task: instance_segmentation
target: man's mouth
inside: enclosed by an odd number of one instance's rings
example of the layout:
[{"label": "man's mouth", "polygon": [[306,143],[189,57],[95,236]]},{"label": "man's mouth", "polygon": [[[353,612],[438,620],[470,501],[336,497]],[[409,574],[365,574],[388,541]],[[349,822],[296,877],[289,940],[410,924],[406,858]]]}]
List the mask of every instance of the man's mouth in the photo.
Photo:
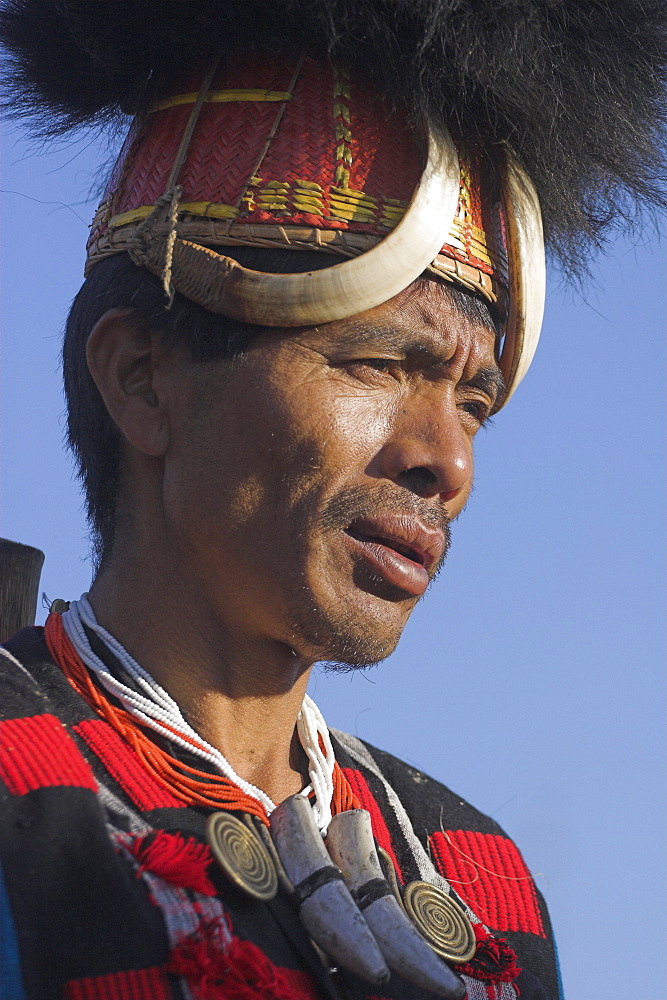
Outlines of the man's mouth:
[{"label": "man's mouth", "polygon": [[382,576],[386,581],[413,596],[421,596],[427,588],[431,574],[439,563],[445,551],[446,539],[443,531],[427,527],[417,518],[411,515],[395,515],[391,514],[367,519],[356,519],[345,529],[345,533],[351,540],[355,552],[369,563],[374,572]]},{"label": "man's mouth", "polygon": [[395,551],[420,565],[424,566],[424,559],[423,554],[404,543],[378,535],[365,534],[348,527],[347,532],[352,538],[356,538],[359,542],[375,543],[380,544]]}]

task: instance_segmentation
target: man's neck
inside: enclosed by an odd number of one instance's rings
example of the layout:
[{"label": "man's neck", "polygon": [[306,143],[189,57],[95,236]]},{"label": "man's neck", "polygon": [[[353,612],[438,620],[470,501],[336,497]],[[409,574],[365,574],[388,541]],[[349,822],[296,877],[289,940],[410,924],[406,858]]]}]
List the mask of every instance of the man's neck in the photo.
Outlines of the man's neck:
[{"label": "man's neck", "polygon": [[169,585],[173,574],[137,568],[139,560],[123,566],[119,559],[100,574],[91,589],[90,600],[98,620],[175,700],[190,724],[204,740],[222,752],[239,776],[262,789],[277,803],[307,784],[307,763],[294,729],[304,695],[312,662],[296,656],[287,644],[230,628],[190,587]]}]

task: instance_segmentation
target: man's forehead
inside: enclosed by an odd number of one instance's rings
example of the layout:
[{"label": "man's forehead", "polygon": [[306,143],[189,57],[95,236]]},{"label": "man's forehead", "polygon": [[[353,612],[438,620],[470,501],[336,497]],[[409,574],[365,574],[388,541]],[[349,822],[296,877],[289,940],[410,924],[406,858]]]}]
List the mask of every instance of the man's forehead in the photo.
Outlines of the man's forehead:
[{"label": "man's forehead", "polygon": [[497,335],[490,318],[488,322],[465,315],[448,289],[437,282],[418,281],[392,300],[367,312],[316,329],[343,347],[383,346],[400,348],[405,353],[431,355],[435,361],[448,361],[461,346],[469,347],[469,353],[481,362],[495,364],[495,350]]}]

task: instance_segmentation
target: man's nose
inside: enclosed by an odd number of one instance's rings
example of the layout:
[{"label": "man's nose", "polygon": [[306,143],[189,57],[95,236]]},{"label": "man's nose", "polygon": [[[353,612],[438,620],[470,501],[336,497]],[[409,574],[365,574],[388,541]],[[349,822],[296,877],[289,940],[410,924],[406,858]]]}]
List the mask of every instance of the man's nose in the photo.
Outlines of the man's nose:
[{"label": "man's nose", "polygon": [[440,495],[442,501],[449,502],[459,497],[465,499],[472,483],[473,469],[472,440],[462,426],[456,403],[453,399],[433,398],[434,393],[409,404],[398,413],[392,436],[383,448],[380,456],[383,474],[404,488],[424,498]]}]

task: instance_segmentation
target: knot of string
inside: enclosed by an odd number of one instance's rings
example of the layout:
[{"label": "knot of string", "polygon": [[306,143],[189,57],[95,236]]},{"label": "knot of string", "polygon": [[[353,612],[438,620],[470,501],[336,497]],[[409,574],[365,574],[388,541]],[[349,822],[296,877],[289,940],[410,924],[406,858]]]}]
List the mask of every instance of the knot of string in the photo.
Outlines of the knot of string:
[{"label": "knot of string", "polygon": [[160,275],[166,299],[166,308],[169,309],[173,303],[175,291],[172,285],[172,271],[174,248],[177,237],[178,208],[183,188],[177,183],[191,143],[192,137],[204,103],[207,97],[220,60],[219,54],[210,64],[192,108],[170,171],[165,190],[157,199],[152,212],[137,228],[129,244],[130,257],[139,265],[143,265],[149,256],[151,244],[156,242],[155,226],[164,220],[164,208],[168,206],[166,221],[167,225],[167,234],[164,246],[164,255],[160,271]]},{"label": "knot of string", "polygon": [[162,260],[159,269],[159,274],[166,299],[166,308],[169,309],[173,303],[175,290],[172,284],[172,273],[174,249],[177,237],[178,210],[183,188],[179,185],[174,185],[157,198],[153,211],[137,227],[128,245],[129,252],[132,259],[139,266],[145,264],[151,254],[156,252],[155,228],[158,223],[166,221],[167,233],[164,243]]}]

